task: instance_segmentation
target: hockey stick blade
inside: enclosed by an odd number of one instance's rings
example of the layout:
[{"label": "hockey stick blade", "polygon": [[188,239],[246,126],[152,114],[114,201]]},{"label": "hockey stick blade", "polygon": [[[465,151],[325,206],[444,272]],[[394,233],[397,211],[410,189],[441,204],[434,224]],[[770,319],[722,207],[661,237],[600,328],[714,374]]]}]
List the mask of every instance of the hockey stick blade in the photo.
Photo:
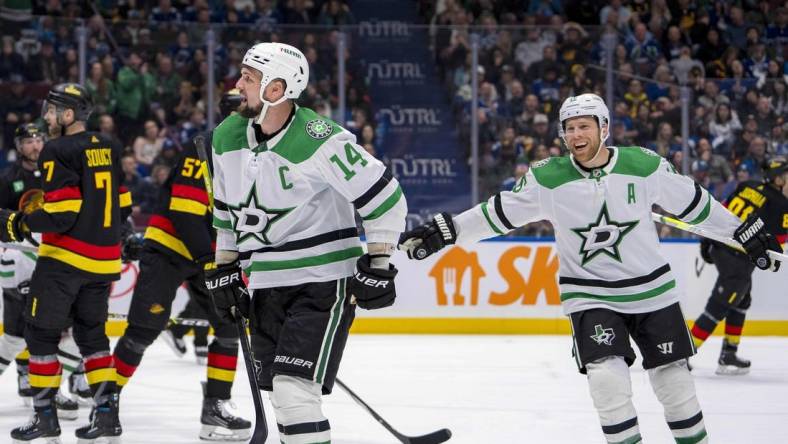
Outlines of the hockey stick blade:
[{"label": "hockey stick blade", "polygon": [[37,253],[38,251],[38,247],[32,245],[19,243],[10,243],[0,242],[0,248],[4,248],[9,249],[16,250],[24,252],[28,252]]},{"label": "hockey stick blade", "polygon": [[439,444],[447,441],[452,437],[450,429],[444,428],[431,433],[419,436],[408,436],[401,433],[395,429],[373,409],[357,395],[337,377],[335,381],[355,402],[361,406],[371,414],[375,420],[385,428],[403,444]]},{"label": "hockey stick blade", "polygon": [[[655,213],[652,213],[652,220],[659,223],[666,225],[703,237],[725,244],[732,248],[741,252],[745,252],[743,248],[736,240],[723,237],[706,231],[694,225],[689,224],[680,220]],[[784,262],[788,260],[788,255],[772,250],[768,250],[767,253],[772,259]]]},{"label": "hockey stick blade", "polygon": [[[169,321],[172,324],[195,327],[210,327],[210,321],[206,319],[192,318],[170,318]],[[108,319],[113,320],[128,320],[128,315],[115,313],[108,313]]]},{"label": "hockey stick blade", "polygon": [[262,398],[257,381],[257,372],[255,367],[254,356],[252,352],[243,316],[233,306],[233,314],[238,332],[250,387],[252,392],[252,396],[255,410],[255,422],[250,444],[264,444],[268,436],[268,430]]}]

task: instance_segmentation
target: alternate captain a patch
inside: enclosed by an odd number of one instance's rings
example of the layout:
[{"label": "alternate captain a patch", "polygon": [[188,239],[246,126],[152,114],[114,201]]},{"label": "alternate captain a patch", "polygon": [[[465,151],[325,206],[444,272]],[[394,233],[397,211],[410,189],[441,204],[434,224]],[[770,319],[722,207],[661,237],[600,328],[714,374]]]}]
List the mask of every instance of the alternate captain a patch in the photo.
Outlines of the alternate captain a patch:
[{"label": "alternate captain a patch", "polygon": [[570,229],[582,239],[582,243],[579,253],[582,256],[580,265],[584,265],[596,257],[600,254],[604,254],[619,262],[622,262],[619,251],[619,245],[626,235],[638,224],[638,220],[626,222],[618,222],[610,219],[605,201],[596,220],[585,227]]}]

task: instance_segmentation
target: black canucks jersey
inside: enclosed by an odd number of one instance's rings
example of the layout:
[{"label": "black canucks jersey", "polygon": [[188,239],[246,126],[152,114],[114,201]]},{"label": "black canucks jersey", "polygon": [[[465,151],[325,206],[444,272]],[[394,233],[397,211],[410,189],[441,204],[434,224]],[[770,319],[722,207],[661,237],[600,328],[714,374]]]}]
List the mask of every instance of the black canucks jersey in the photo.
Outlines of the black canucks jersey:
[{"label": "black canucks jersey", "polygon": [[747,181],[739,184],[732,194],[727,198],[724,204],[730,211],[742,220],[746,220],[751,214],[756,214],[764,221],[766,231],[775,236],[778,242],[782,244],[788,240],[788,199],[780,191],[769,185],[758,181]]},{"label": "black canucks jersey", "polygon": [[[194,142],[186,144],[177,164],[171,173],[162,191],[157,211],[151,218],[145,234],[146,243],[164,253],[177,255],[191,261],[212,261],[215,242],[215,231],[212,226],[212,219],[209,200],[205,185],[206,165],[199,158]],[[208,143],[211,139],[209,134],[204,140]]]},{"label": "black canucks jersey", "polygon": [[42,189],[42,177],[39,171],[30,171],[22,167],[21,163],[17,163],[9,167],[0,178],[0,208],[5,208],[15,210],[19,210],[19,203],[20,199],[25,192],[32,189]]},{"label": "black canucks jersey", "polygon": [[63,267],[70,271],[76,270],[83,275],[101,281],[118,279],[121,271],[121,225],[130,214],[131,204],[131,194],[121,185],[123,178],[120,159],[122,147],[101,134],[92,132],[83,132],[51,140],[46,143],[39,157],[38,164],[43,179],[44,207],[27,215],[24,220],[31,231],[42,233],[42,240],[39,250],[39,266]]}]

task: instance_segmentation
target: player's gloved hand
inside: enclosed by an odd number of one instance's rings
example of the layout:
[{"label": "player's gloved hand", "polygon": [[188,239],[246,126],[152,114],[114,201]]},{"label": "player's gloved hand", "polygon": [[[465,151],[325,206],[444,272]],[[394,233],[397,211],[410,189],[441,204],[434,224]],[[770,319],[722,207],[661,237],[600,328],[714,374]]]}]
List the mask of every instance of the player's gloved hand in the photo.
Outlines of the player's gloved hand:
[{"label": "player's gloved hand", "polygon": [[365,254],[358,259],[354,275],[348,284],[348,291],[355,299],[358,306],[365,309],[377,309],[390,306],[394,303],[396,296],[396,291],[394,279],[399,271],[390,263],[387,269],[379,268],[373,268],[371,265],[371,259],[369,254]]},{"label": "player's gloved hand", "polygon": [[434,216],[432,221],[424,224],[402,234],[399,241],[399,248],[406,251],[410,259],[422,260],[448,245],[454,244],[457,238],[457,234],[450,214],[444,212]]},{"label": "player's gloved hand", "polygon": [[751,216],[734,231],[734,239],[741,244],[752,262],[760,269],[765,270],[777,271],[780,266],[780,261],[774,260],[768,255],[767,250],[782,252],[782,248],[775,238],[765,230],[765,225],[762,219],[756,216]]},{"label": "player's gloved hand", "polygon": [[30,285],[31,283],[29,279],[19,283],[17,286],[18,291],[21,295],[26,296],[29,294],[30,290]]},{"label": "player's gloved hand", "polygon": [[0,209],[0,241],[5,242],[21,242],[29,236],[29,230],[23,225],[23,214],[22,212],[5,209]]},{"label": "player's gloved hand", "polygon": [[220,265],[215,268],[211,269],[205,271],[205,279],[206,285],[211,297],[217,315],[224,321],[230,323],[234,322],[232,307],[236,307],[238,311],[243,317],[248,318],[250,309],[250,296],[247,288],[243,280],[242,270],[238,261],[232,263]]},{"label": "player's gloved hand", "polygon": [[706,263],[713,264],[714,260],[711,255],[711,251],[713,247],[714,249],[714,244],[709,239],[703,238],[700,242],[700,253],[702,258]]},{"label": "player's gloved hand", "polygon": [[143,249],[144,239],[142,233],[131,233],[124,237],[121,252],[121,258],[124,263],[139,260]]}]

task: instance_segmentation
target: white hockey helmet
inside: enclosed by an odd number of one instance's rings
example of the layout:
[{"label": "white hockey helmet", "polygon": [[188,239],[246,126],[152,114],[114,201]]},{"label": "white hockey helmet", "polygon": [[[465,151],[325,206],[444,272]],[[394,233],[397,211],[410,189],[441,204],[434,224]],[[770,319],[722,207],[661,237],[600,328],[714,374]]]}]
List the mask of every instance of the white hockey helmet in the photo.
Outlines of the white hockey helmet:
[{"label": "white hockey helmet", "polygon": [[[263,102],[263,110],[258,121],[262,121],[268,107],[277,105],[287,99],[297,99],[307,86],[309,78],[309,66],[305,56],[300,50],[288,44],[267,42],[255,44],[247,51],[243,59],[242,64],[257,70],[262,74],[259,99]],[[282,79],[286,84],[286,91],[282,98],[273,103],[266,101],[263,97],[265,89],[269,83],[276,79]]]},{"label": "white hockey helmet", "polygon": [[600,145],[604,144],[605,140],[609,137],[610,131],[609,125],[610,119],[609,111],[603,99],[596,94],[587,93],[576,96],[568,97],[563,103],[559,111],[559,135],[566,144],[564,126],[566,121],[572,118],[582,116],[592,116],[596,118],[600,129],[600,135],[603,128],[606,129],[606,134],[600,139]]}]

